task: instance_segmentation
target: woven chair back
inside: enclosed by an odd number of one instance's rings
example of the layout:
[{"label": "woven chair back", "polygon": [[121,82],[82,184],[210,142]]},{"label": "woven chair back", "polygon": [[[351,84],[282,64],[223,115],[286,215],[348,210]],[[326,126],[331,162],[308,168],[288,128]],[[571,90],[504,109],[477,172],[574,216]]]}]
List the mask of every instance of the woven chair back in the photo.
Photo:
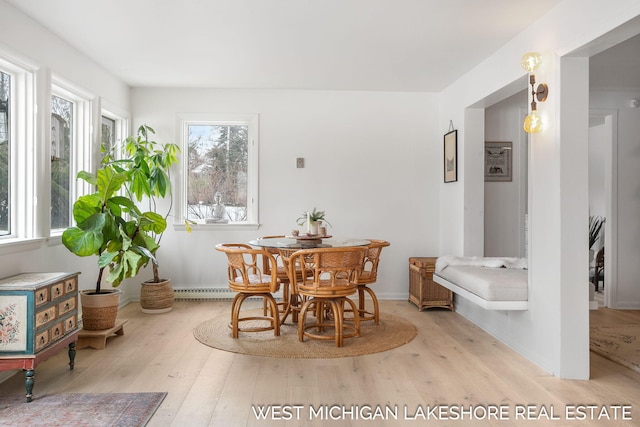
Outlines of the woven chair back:
[{"label": "woven chair back", "polygon": [[290,269],[294,266],[301,266],[307,274],[295,278],[295,285],[298,293],[306,296],[327,297],[337,297],[350,295],[355,293],[362,264],[366,251],[366,247],[346,247],[342,248],[325,248],[305,249],[297,251],[290,257]]},{"label": "woven chair back", "polygon": [[364,258],[359,276],[357,280],[357,284],[371,284],[377,281],[377,277],[378,267],[382,250],[385,247],[389,246],[391,244],[385,240],[367,239],[371,242],[367,247],[367,251]]},{"label": "woven chair back", "polygon": [[275,271],[276,267],[276,261],[273,255],[268,251],[261,249],[255,249],[248,245],[239,243],[229,243],[216,245],[216,250],[223,252],[228,256],[228,278],[229,288],[237,292],[250,293],[257,293],[278,292],[280,285],[276,274],[268,274],[263,266],[268,265],[268,272]]},{"label": "woven chair back", "polygon": [[[275,247],[264,247],[264,251],[265,250],[272,254],[276,262],[277,269],[276,270],[278,277],[282,281],[288,281],[288,275],[286,269],[283,262],[281,258],[279,249]],[[284,238],[287,236],[281,235],[271,235],[269,236],[260,236],[257,240],[277,238]],[[271,268],[269,264],[265,258],[265,263],[263,266],[263,271],[267,274],[271,274]]]}]

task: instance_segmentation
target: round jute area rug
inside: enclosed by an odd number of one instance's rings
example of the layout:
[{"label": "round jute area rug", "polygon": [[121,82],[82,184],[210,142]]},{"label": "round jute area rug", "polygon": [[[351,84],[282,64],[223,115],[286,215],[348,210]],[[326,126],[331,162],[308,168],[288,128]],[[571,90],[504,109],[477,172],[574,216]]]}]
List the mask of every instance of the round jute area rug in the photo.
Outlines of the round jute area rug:
[{"label": "round jute area rug", "polygon": [[[305,342],[299,342],[297,332],[297,325],[292,324],[289,317],[287,322],[281,325],[280,337],[274,336],[273,331],[239,333],[240,337],[236,339],[232,338],[228,325],[230,318],[230,312],[204,322],[194,329],[194,335],[197,340],[208,346],[222,350],[241,354],[285,358],[332,358],[357,356],[386,351],[403,345],[410,342],[417,335],[417,329],[412,323],[400,317],[385,313],[380,313],[380,322],[377,326],[371,321],[361,322],[361,336],[345,339],[343,347],[337,348],[333,340],[320,340],[305,338]],[[249,313],[257,315],[262,309],[253,309],[242,312],[245,317]]]}]

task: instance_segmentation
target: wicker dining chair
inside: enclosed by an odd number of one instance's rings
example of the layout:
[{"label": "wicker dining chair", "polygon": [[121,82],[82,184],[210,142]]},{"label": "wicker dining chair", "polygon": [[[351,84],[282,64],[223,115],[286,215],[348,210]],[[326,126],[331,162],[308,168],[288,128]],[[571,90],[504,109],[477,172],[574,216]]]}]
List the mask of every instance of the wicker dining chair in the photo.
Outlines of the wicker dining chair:
[{"label": "wicker dining chair", "polygon": [[[377,281],[378,266],[382,249],[390,245],[390,243],[384,240],[368,239],[371,243],[366,247],[367,251],[362,264],[360,273],[356,281],[358,294],[358,310],[360,321],[368,321],[373,320],[377,326],[379,323],[379,307],[378,300],[374,291],[369,286]],[[365,293],[369,295],[372,301],[372,309],[367,309],[366,304]]]},{"label": "wicker dining chair", "polygon": [[[278,279],[283,286],[282,297],[282,302],[277,302],[281,323],[284,323],[289,314],[292,314],[292,319],[293,323],[297,323],[299,308],[299,296],[295,293],[289,277],[289,269],[286,263],[287,257],[298,249],[291,249],[271,247],[263,248],[272,254],[276,261],[276,275]],[[257,240],[275,238],[287,238],[283,235],[274,235],[272,236],[261,236]],[[271,267],[266,263],[263,271],[267,274],[271,274]],[[302,271],[299,267],[293,272],[300,278],[302,274]],[[263,308],[265,315],[268,308],[265,300]],[[297,308],[292,310],[292,306]]]},{"label": "wicker dining chair", "polygon": [[[354,324],[344,323],[344,305],[348,305],[354,313],[358,313],[356,304],[348,297],[357,293],[357,281],[367,247],[338,247],[336,248],[325,248],[305,249],[297,251],[290,257],[290,270],[297,265],[302,266],[308,274],[304,274],[299,278],[291,275],[297,293],[307,299],[302,304],[298,321],[298,337],[301,342],[306,337],[323,340],[334,340],[337,347],[343,347],[344,339],[360,335],[360,327],[359,316],[354,316]],[[308,310],[315,310],[315,316],[310,323],[306,323]],[[329,335],[325,330],[333,328],[333,335]]]},{"label": "wicker dining chair", "polygon": [[[270,253],[271,253],[276,261],[275,275],[283,286],[282,297],[282,302],[277,302],[277,306],[281,321],[282,324],[285,319],[290,296],[290,285],[288,273],[282,262],[278,248],[271,247],[262,248]],[[267,274],[272,275],[272,268],[265,257],[265,263],[262,270]],[[256,240],[275,238],[285,238],[285,235],[272,235],[268,236],[261,236]],[[265,300],[263,307],[264,312],[266,316],[268,306]]]},{"label": "wicker dining chair", "polygon": [[293,265],[291,262],[291,258],[294,253],[300,250],[299,248],[279,248],[279,252],[280,258],[288,274],[290,286],[290,291],[289,304],[282,318],[284,320],[291,313],[293,323],[296,324],[298,323],[300,311],[303,304],[307,298],[299,293],[298,293],[295,285],[296,281],[291,279],[293,274],[299,283],[305,273],[308,277],[312,277],[313,273],[312,271],[313,261],[312,257],[308,255],[304,257],[297,258]]},{"label": "wicker dining chair", "polygon": [[[237,293],[233,300],[230,326],[233,338],[238,338],[240,332],[256,332],[273,330],[275,336],[280,336],[280,319],[277,305],[272,293],[277,292],[281,286],[276,275],[269,275],[264,272],[264,264],[268,264],[272,272],[276,270],[276,261],[272,254],[262,249],[254,249],[248,245],[239,243],[233,244],[218,244],[215,249],[225,253],[228,258],[228,280],[229,288]],[[241,316],[241,306],[248,297],[262,297],[270,309],[270,316],[267,312],[262,316]],[[242,322],[259,320],[268,321],[269,326],[257,325],[241,327]]]}]

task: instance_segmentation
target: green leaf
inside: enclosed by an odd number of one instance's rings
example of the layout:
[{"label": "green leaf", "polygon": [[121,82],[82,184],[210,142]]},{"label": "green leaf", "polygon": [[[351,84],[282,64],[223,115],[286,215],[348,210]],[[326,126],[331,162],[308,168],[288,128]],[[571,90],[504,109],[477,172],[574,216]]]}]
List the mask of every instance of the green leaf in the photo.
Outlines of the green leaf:
[{"label": "green leaf", "polygon": [[105,214],[105,224],[103,228],[103,235],[106,242],[111,242],[111,241],[119,239],[119,230],[116,219],[113,215]]},{"label": "green leaf", "polygon": [[140,229],[147,231],[151,231],[157,234],[162,233],[166,228],[167,224],[165,219],[160,215],[154,212],[146,212],[142,214],[140,222]]},{"label": "green leaf", "polygon": [[100,256],[98,260],[98,267],[103,268],[109,265],[119,253],[118,251],[112,252],[108,251],[104,251]]},{"label": "green leaf", "polygon": [[121,262],[119,263],[114,263],[110,269],[109,274],[106,279],[108,282],[112,283],[112,287],[118,287],[124,278],[124,271],[125,265]]},{"label": "green leaf", "polygon": [[106,202],[110,205],[108,206],[114,205],[121,206],[125,208],[128,213],[129,211],[132,215],[137,216],[141,215],[141,212],[132,200],[123,196],[115,196],[111,198]]},{"label": "green leaf", "polygon": [[110,240],[109,240],[105,249],[109,252],[116,252],[116,253],[122,250],[123,250],[123,242],[121,239],[115,238]]},{"label": "green leaf", "polygon": [[167,193],[167,189],[170,185],[168,176],[160,169],[156,169],[151,177],[151,182],[153,183],[154,193],[164,198]]},{"label": "green leaf", "polygon": [[142,170],[138,169],[134,169],[131,173],[131,180],[129,186],[130,190],[136,197],[138,201],[142,200],[143,196],[147,196],[150,195],[151,188],[150,185],[150,178],[148,174]]},{"label": "green leaf", "polygon": [[62,237],[62,242],[66,248],[75,254],[82,257],[97,254],[103,243],[103,237],[101,231],[96,229],[87,231],[81,229],[77,227],[70,227],[63,232]]},{"label": "green leaf", "polygon": [[97,180],[96,176],[88,172],[84,171],[80,171],[77,175],[77,178],[82,179],[92,185],[96,185],[97,184]]},{"label": "green leaf", "polygon": [[78,228],[79,228],[87,232],[96,231],[101,233],[105,225],[106,221],[106,214],[99,212],[97,212],[87,218],[78,224]]},{"label": "green leaf", "polygon": [[126,174],[121,172],[116,173],[112,167],[106,167],[97,171],[97,186],[98,192],[104,201],[112,197],[122,186],[126,180]]},{"label": "green leaf", "polygon": [[120,254],[121,256],[120,262],[115,262],[111,264],[112,268],[106,280],[110,282],[115,286],[118,286],[124,279],[136,276],[140,268],[144,262],[144,258],[139,254],[133,251],[125,251]]},{"label": "green leaf", "polygon": [[93,215],[102,211],[102,200],[98,194],[94,193],[89,195],[82,196],[77,199],[73,206],[73,217],[76,223],[80,223],[84,221]]}]

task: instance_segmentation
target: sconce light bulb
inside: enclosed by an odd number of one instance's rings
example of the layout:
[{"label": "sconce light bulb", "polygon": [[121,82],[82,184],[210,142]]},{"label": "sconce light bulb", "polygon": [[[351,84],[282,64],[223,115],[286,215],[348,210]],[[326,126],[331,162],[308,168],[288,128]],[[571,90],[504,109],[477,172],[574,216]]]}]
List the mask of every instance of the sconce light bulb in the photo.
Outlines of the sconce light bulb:
[{"label": "sconce light bulb", "polygon": [[522,67],[530,73],[534,72],[538,67],[541,63],[542,57],[539,53],[535,52],[529,52],[523,55],[521,63]]},{"label": "sconce light bulb", "polygon": [[542,131],[542,121],[541,117],[537,114],[535,110],[534,110],[525,118],[523,128],[528,133],[536,133]]}]

